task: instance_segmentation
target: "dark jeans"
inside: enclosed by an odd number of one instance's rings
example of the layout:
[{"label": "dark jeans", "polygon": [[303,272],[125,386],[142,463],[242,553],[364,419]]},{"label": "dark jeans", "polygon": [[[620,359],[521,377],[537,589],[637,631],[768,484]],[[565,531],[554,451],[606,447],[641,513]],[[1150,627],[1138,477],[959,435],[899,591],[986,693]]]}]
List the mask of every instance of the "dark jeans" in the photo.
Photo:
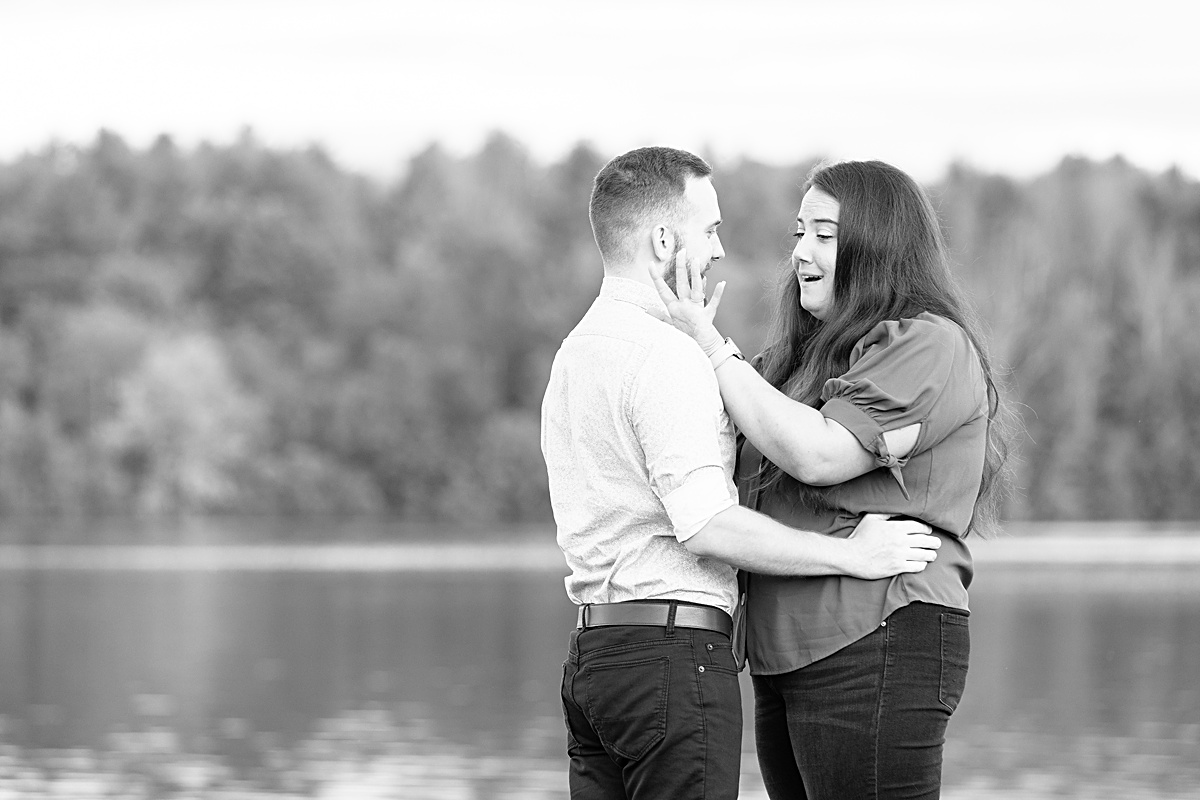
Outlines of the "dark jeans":
[{"label": "dark jeans", "polygon": [[572,800],[669,798],[673,800],[731,800],[737,796],[740,770],[742,715],[737,673],[728,635],[700,629],[635,626],[612,626],[573,631],[563,675],[562,694],[570,760],[569,783]]},{"label": "dark jeans", "polygon": [[753,677],[757,750],[764,782],[771,799],[844,800],[848,798],[937,798],[940,793],[942,754],[947,724],[964,691],[969,655],[969,631],[966,611],[915,602],[894,612],[882,627],[835,654],[788,674]]}]

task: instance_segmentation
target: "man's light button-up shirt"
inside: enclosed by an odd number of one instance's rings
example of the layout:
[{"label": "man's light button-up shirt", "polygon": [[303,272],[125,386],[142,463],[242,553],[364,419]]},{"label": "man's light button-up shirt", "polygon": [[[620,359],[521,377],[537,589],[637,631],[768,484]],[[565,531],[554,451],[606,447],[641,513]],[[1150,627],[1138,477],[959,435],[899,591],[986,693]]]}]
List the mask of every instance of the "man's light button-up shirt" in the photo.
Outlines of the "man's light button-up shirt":
[{"label": "man's light button-up shirt", "polygon": [[735,570],[721,562],[692,555],[682,544],[720,512],[737,503],[733,475],[735,448],[733,427],[723,407],[714,372],[698,345],[671,325],[669,315],[653,288],[631,280],[606,276],[594,304],[563,343],[555,359],[542,408],[542,442],[559,542],[571,572],[565,581],[568,594],[575,603],[605,603],[651,599],[673,599],[708,604],[732,612],[736,594]]}]

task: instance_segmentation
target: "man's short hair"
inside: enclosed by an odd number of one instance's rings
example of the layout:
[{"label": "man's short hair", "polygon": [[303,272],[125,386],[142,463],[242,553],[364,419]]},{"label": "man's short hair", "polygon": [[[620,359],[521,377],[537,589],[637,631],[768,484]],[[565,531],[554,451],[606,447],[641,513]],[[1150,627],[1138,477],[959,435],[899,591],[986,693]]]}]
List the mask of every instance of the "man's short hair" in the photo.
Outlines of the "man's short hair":
[{"label": "man's short hair", "polygon": [[683,213],[682,205],[688,180],[711,176],[712,167],[693,153],[665,147],[645,147],[630,151],[611,160],[596,176],[590,202],[589,211],[594,237],[605,263],[624,263],[633,259],[636,249],[636,235],[655,217],[673,224]]}]

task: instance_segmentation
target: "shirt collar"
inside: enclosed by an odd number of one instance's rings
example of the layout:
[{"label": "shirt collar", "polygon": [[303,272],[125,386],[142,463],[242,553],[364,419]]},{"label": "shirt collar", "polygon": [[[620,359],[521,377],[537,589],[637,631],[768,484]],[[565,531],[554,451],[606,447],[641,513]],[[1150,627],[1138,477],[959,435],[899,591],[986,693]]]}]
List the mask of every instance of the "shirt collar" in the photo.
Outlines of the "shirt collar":
[{"label": "shirt collar", "polygon": [[605,276],[602,281],[599,296],[603,298],[630,303],[639,307],[652,316],[671,325],[671,318],[664,304],[655,289],[632,279],[610,276]]}]

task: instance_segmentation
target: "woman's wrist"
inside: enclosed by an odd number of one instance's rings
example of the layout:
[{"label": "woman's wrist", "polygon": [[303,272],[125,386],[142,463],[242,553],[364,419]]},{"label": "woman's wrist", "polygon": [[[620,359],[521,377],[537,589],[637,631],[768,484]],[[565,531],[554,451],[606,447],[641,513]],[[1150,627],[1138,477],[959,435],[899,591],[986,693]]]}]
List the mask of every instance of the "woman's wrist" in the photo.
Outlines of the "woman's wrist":
[{"label": "woman's wrist", "polygon": [[709,359],[714,371],[727,361],[732,358],[745,361],[745,357],[732,339],[725,338],[722,343],[716,350],[709,354]]},{"label": "woman's wrist", "polygon": [[714,326],[710,325],[705,328],[697,331],[696,340],[706,355],[711,357],[721,346],[725,344],[725,340]]}]

